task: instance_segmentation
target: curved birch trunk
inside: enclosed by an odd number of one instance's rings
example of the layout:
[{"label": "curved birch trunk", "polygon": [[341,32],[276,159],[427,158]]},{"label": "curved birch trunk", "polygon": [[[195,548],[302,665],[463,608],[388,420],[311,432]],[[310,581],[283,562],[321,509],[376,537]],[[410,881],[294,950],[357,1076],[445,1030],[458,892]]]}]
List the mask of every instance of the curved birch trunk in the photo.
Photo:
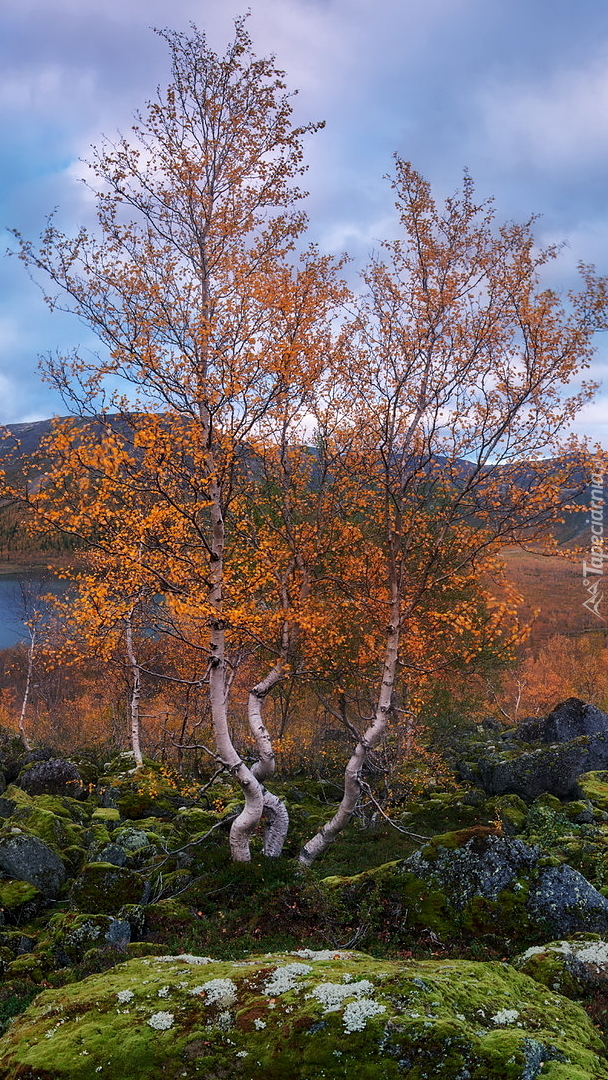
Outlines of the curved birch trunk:
[{"label": "curved birch trunk", "polygon": [[388,717],[391,711],[392,696],[395,683],[400,632],[400,620],[399,603],[396,583],[392,587],[391,622],[388,629],[387,642],[380,693],[373,721],[360,739],[345,769],[345,780],[343,797],[337,812],[303,848],[299,856],[299,862],[309,867],[337,838],[350,821],[354,812],[361,792],[360,777],[367,755],[382,739],[386,731]]},{"label": "curved birch trunk", "polygon": [[[251,772],[260,782],[275,774],[276,763],[270,735],[264,723],[262,712],[262,702],[269,692],[283,677],[282,661],[278,661],[269,674],[251,689],[248,698],[248,717],[250,729],[256,741],[258,759],[252,767]],[[289,827],[289,816],[284,803],[274,794],[263,788],[263,814],[267,822],[264,834],[264,856],[275,858],[281,855]]]}]

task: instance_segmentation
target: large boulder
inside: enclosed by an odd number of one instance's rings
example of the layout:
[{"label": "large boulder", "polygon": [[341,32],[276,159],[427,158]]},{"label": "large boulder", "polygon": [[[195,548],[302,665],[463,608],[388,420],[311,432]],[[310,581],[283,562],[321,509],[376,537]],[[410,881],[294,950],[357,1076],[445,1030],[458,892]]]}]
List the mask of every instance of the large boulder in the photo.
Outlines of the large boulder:
[{"label": "large boulder", "polygon": [[17,781],[18,786],[32,796],[45,795],[68,796],[74,798],[81,798],[84,793],[84,789],[82,779],[78,769],[74,764],[61,758],[53,758],[30,765],[19,774]]},{"label": "large boulder", "polygon": [[188,955],[137,959],[60,989],[43,992],[0,1038],[0,1080],[42,1076],[47,1080],[87,1080],[99,1074],[122,1080],[138,1077],[220,1077],[224,1080],[308,1080],[356,1075],[369,1080],[397,1080],[406,1076],[482,1080],[532,1080],[541,1074],[555,1080],[608,1080],[608,1067],[599,1035],[580,1005],[558,996],[506,964],[463,961],[388,961],[332,949],[318,953],[304,951],[220,962]]},{"label": "large boulder", "polygon": [[546,718],[540,719],[533,718],[523,722],[513,733],[514,738],[524,742],[542,742],[546,743],[565,742],[587,735],[608,735],[608,715],[592,704],[584,702],[576,697],[572,697],[556,706]]},{"label": "large boulder", "polygon": [[436,837],[420,851],[415,853],[403,862],[403,869],[440,888],[445,892],[451,905],[457,910],[462,910],[471,899],[478,896],[495,901],[504,890],[524,874],[529,874],[539,858],[539,848],[525,844],[520,840],[499,835],[489,828],[476,828]]},{"label": "large boulder", "polygon": [[31,884],[47,898],[55,900],[66,878],[66,871],[63,863],[55,851],[36,836],[25,833],[18,833],[0,838],[0,867],[8,877]]},{"label": "large boulder", "polygon": [[323,879],[322,888],[348,927],[365,926],[397,945],[408,946],[429,933],[432,940],[482,942],[502,950],[530,945],[554,936],[582,932],[589,934],[608,932],[608,901],[582,874],[567,865],[549,866],[539,847],[488,828],[479,827],[436,836],[418,852],[406,858],[351,877],[334,876]]},{"label": "large boulder", "polygon": [[583,773],[608,768],[608,715],[593,705],[576,698],[570,698],[556,706],[546,718],[530,718],[515,728],[503,728],[500,734],[492,730],[489,734],[482,725],[474,738],[470,740],[466,759],[458,761],[458,768],[463,778],[478,784],[490,796],[515,794],[530,802],[545,792],[561,798],[576,798],[578,794],[577,778]]},{"label": "large boulder", "polygon": [[488,795],[516,794],[531,802],[545,792],[562,799],[578,795],[578,777],[585,772],[605,769],[608,765],[608,735],[585,735],[565,743],[545,744],[518,752],[509,747],[494,750],[489,756],[479,758],[477,765],[479,782]]}]

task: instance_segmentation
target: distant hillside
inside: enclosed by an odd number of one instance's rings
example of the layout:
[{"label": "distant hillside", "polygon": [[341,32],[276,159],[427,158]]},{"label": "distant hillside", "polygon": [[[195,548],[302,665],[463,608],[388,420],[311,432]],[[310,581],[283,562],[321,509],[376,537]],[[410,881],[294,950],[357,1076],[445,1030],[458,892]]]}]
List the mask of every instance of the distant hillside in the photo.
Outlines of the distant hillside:
[{"label": "distant hillside", "polygon": [[[11,478],[18,476],[22,460],[38,450],[43,438],[52,431],[53,420],[49,418],[44,420],[8,425],[0,428],[0,468],[4,469]],[[555,530],[556,538],[561,545],[586,545],[589,532],[589,526],[582,513],[590,505],[590,488],[586,486],[584,474],[580,470],[573,475],[570,488],[564,490],[564,496],[572,501],[572,505],[580,505],[581,511],[566,511],[564,523]],[[503,470],[505,490],[513,484],[520,488],[526,488],[534,480],[534,468],[529,464],[521,463],[512,467],[505,466]],[[464,479],[472,466],[466,459],[456,463],[455,473]],[[77,421],[85,426],[95,422],[85,419]]]}]

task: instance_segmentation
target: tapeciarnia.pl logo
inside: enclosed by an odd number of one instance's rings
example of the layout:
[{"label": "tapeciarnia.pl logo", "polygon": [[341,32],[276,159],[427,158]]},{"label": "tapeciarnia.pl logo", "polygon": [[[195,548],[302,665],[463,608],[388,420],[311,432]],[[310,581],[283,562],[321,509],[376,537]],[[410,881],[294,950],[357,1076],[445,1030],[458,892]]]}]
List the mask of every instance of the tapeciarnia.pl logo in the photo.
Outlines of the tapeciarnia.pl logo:
[{"label": "tapeciarnia.pl logo", "polygon": [[608,551],[605,544],[604,501],[604,475],[600,473],[592,476],[591,481],[590,518],[591,542],[589,552],[583,560],[583,584],[587,592],[587,596],[583,603],[584,607],[602,621],[606,620],[600,609],[604,595],[604,562],[608,557]]}]

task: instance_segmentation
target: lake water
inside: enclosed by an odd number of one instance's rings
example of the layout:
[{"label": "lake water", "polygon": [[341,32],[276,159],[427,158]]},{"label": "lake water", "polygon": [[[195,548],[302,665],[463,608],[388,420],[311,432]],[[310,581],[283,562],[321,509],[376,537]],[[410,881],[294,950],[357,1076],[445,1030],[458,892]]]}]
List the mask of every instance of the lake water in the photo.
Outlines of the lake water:
[{"label": "lake water", "polygon": [[48,592],[54,591],[64,585],[51,577],[42,578],[38,575],[22,574],[18,575],[0,575],[0,649],[9,647],[27,639],[27,630],[23,621],[25,616],[28,598],[36,599]]}]

